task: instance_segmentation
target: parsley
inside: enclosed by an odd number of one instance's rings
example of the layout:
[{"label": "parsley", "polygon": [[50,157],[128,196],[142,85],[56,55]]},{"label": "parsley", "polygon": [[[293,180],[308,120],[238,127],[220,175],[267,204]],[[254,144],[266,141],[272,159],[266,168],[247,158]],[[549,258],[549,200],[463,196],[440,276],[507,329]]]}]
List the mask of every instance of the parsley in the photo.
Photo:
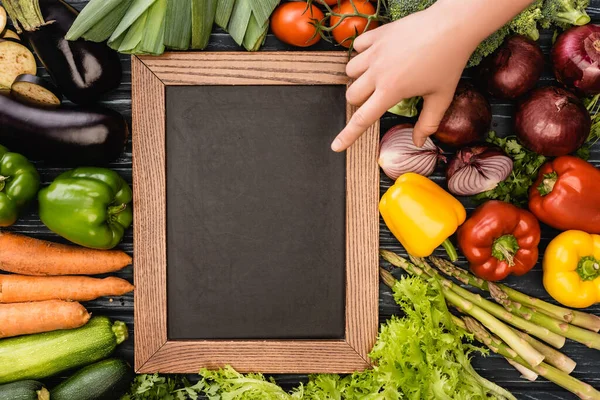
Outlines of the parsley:
[{"label": "parsley", "polygon": [[600,94],[599,94],[592,97],[584,98],[583,102],[590,114],[592,122],[590,133],[586,141],[582,147],[575,153],[576,156],[585,160],[588,160],[590,156],[590,149],[600,138]]},{"label": "parsley", "polygon": [[537,174],[542,165],[546,162],[547,158],[529,150],[522,146],[515,137],[500,138],[493,131],[488,134],[487,142],[495,145],[501,148],[513,161],[513,170],[507,179],[497,185],[494,189],[484,192],[473,197],[476,201],[481,202],[489,200],[499,200],[512,203],[518,206],[526,206],[528,199],[528,192],[533,183],[537,179]]}]

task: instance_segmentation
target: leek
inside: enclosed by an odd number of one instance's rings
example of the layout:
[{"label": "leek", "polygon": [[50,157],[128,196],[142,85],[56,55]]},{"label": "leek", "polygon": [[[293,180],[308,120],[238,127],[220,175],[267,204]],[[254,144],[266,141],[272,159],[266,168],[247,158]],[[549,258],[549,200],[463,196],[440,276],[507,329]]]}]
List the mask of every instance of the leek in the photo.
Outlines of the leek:
[{"label": "leek", "polygon": [[259,50],[263,43],[265,39],[268,32],[269,24],[269,19],[267,19],[265,24],[262,26],[259,25],[254,13],[250,18],[249,22],[244,39],[243,44],[247,51],[255,51]]},{"label": "leek", "polygon": [[268,22],[271,15],[278,4],[279,4],[280,0],[262,0],[258,1],[250,1],[251,8],[258,24],[262,27]]},{"label": "leek", "polygon": [[164,41],[164,45],[172,49],[187,50],[190,46],[192,30],[192,14],[191,16],[192,5],[191,0],[169,0],[166,15]]},{"label": "leek", "polygon": [[242,45],[246,32],[252,12],[250,1],[246,0],[236,0],[229,23],[228,28],[229,33],[238,45]]},{"label": "leek", "polygon": [[153,5],[149,8],[145,25],[143,37],[139,45],[135,49],[134,54],[146,54],[159,55],[163,53],[165,48],[164,44],[165,24],[165,19],[167,8],[167,0],[156,0]]},{"label": "leek", "polygon": [[[111,25],[116,19],[116,22],[114,30],[122,18],[124,14],[118,16],[116,9],[123,6],[128,4],[131,0],[126,1],[118,0],[91,0],[85,8],[80,13],[65,36],[67,40],[76,40],[83,36],[92,29],[107,22],[111,22]],[[105,20],[106,17],[110,20]]]},{"label": "leek", "polygon": [[214,22],[217,5],[217,0],[192,0],[192,40],[191,49],[204,49],[208,44]]},{"label": "leek", "polygon": [[215,23],[223,29],[227,29],[228,24],[234,7],[235,0],[218,0],[217,8],[215,18]]},{"label": "leek", "polygon": [[[122,53],[129,53],[133,51],[140,43],[142,39],[144,33],[144,29],[146,24],[146,20],[148,15],[148,11],[144,11],[134,22],[126,32],[124,32],[124,37],[120,45],[117,50]],[[109,40],[109,45],[112,44],[112,37],[110,42]]]},{"label": "leek", "polygon": [[133,2],[129,8],[121,21],[113,33],[109,40],[109,44],[127,31],[131,27],[137,22],[141,15],[145,13],[156,0],[133,0]]},{"label": "leek", "polygon": [[109,14],[104,17],[82,36],[85,40],[96,42],[102,42],[106,40],[110,37],[117,27],[129,8],[133,0],[122,0],[118,6]]}]

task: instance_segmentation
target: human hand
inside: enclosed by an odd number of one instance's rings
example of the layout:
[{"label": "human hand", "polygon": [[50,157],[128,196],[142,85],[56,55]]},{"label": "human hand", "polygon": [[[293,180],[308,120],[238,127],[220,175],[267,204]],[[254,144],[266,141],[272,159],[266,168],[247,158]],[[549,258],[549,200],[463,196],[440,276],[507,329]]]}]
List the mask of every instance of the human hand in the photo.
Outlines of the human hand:
[{"label": "human hand", "polygon": [[390,108],[402,100],[417,96],[423,96],[424,100],[423,109],[414,130],[413,139],[417,146],[422,146],[428,136],[436,132],[440,122],[451,102],[460,77],[472,52],[477,46],[481,39],[465,33],[465,29],[460,26],[462,22],[452,17],[457,12],[456,8],[450,10],[441,2],[426,10],[362,34],[354,41],[354,47],[358,54],[347,64],[346,71],[349,77],[357,80],[348,89],[346,96],[349,103],[360,107],[347,125],[332,143],[332,150],[343,151],[353,143]]}]

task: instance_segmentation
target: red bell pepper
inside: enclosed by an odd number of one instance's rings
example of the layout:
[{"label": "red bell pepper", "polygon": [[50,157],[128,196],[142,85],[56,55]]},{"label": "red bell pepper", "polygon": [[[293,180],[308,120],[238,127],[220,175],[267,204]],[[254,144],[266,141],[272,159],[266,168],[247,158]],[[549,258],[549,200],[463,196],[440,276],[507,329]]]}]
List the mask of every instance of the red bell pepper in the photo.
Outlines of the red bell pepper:
[{"label": "red bell pepper", "polygon": [[488,201],[476,209],[471,216],[458,230],[458,243],[462,252],[469,261],[472,272],[478,277],[491,281],[498,281],[512,274],[519,276],[524,274],[531,270],[538,260],[538,246],[540,239],[540,226],[536,218],[528,211],[517,207],[511,204],[499,201]]},{"label": "red bell pepper", "polygon": [[581,159],[570,156],[561,156],[545,164],[540,170],[537,180],[531,188],[529,195],[529,208],[538,219],[548,225],[561,230],[579,230],[594,234],[600,234],[600,172],[591,164]]}]

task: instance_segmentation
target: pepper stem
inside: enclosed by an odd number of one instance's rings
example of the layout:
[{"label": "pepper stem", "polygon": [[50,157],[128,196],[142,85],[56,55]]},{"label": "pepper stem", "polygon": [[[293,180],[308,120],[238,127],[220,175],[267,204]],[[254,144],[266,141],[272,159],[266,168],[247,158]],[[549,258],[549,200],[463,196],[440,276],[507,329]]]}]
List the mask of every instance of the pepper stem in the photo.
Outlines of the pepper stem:
[{"label": "pepper stem", "polygon": [[595,279],[600,276],[600,263],[597,259],[592,256],[587,256],[581,258],[576,269],[577,274],[578,273],[582,280],[586,281],[590,281]]},{"label": "pepper stem", "polygon": [[9,178],[9,177],[0,175],[0,191],[1,191],[5,188],[6,182]]},{"label": "pepper stem", "polygon": [[110,216],[114,216],[122,212],[126,209],[127,205],[124,203],[116,206],[112,206],[108,208],[108,213]]},{"label": "pepper stem", "polygon": [[541,196],[545,196],[551,193],[557,181],[558,177],[558,175],[556,171],[554,171],[554,172],[546,174],[543,175],[543,177],[542,181],[537,188]]},{"label": "pepper stem", "polygon": [[449,238],[447,238],[442,244],[442,245],[446,251],[451,261],[454,262],[458,260],[458,254],[456,249],[452,243],[451,242]]},{"label": "pepper stem", "polygon": [[492,245],[492,256],[501,261],[506,261],[510,267],[515,265],[514,259],[515,255],[520,248],[518,244],[517,239],[512,234],[507,234],[495,239]]}]

